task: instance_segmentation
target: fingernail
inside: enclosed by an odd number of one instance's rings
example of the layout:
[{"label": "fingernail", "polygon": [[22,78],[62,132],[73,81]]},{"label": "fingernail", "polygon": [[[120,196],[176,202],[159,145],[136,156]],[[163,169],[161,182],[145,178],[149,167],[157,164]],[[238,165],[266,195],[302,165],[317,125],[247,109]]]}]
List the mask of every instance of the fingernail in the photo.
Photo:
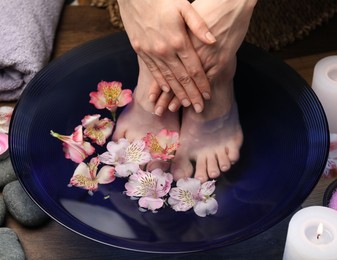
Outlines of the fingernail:
[{"label": "fingernail", "polygon": [[163,91],[168,93],[170,90],[170,88],[168,86],[164,85],[163,84],[162,89]]},{"label": "fingernail", "polygon": [[191,105],[190,101],[186,99],[183,99],[181,102],[184,107],[187,107]]},{"label": "fingernail", "polygon": [[202,112],[202,108],[200,104],[197,103],[193,105],[195,112],[198,113]]},{"label": "fingernail", "polygon": [[207,40],[208,40],[212,43],[216,42],[216,38],[214,36],[211,32],[207,32],[205,36],[206,36]]},{"label": "fingernail", "polygon": [[202,94],[204,98],[204,99],[209,100],[210,98],[210,94],[207,92],[203,92]]},{"label": "fingernail", "polygon": [[156,95],[155,94],[151,94],[149,97],[150,102],[153,102],[153,104],[156,100]]},{"label": "fingernail", "polygon": [[155,109],[155,113],[157,116],[161,116],[163,113],[163,107],[160,106]]},{"label": "fingernail", "polygon": [[170,104],[168,108],[171,112],[175,112],[177,108],[177,105],[175,103],[171,103],[173,104]]}]

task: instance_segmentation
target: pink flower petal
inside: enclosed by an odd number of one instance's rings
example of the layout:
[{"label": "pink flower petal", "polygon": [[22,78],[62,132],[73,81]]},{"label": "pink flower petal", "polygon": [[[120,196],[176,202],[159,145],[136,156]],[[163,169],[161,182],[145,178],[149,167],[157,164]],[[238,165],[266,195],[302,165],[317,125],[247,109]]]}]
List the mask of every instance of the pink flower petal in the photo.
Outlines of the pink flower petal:
[{"label": "pink flower petal", "polygon": [[166,129],[162,129],[157,135],[157,139],[161,147],[165,148],[172,145],[177,144],[178,144],[179,140],[179,133],[175,131],[170,131]]},{"label": "pink flower petal", "polygon": [[169,131],[166,129],[162,129],[156,136],[152,133],[147,133],[147,134],[143,139],[145,142],[146,146],[150,152],[152,157],[155,159],[160,159],[166,161],[171,159],[174,157],[174,153],[178,147],[179,145],[178,138],[179,140],[179,135],[177,132],[173,131]]},{"label": "pink flower petal", "polygon": [[88,137],[95,143],[101,146],[105,144],[107,138],[111,135],[113,130],[114,124],[110,119],[106,118],[99,120],[100,116],[101,115],[87,115],[82,119],[82,123],[83,127],[85,127],[84,135]]},{"label": "pink flower petal", "polygon": [[91,178],[91,177],[88,165],[86,163],[82,162],[76,167],[76,168],[73,175],[74,176],[80,175],[86,178]]},{"label": "pink flower petal", "polygon": [[3,133],[0,133],[0,154],[2,154],[8,150],[8,135]]},{"label": "pink flower petal", "polygon": [[71,139],[75,142],[83,142],[83,129],[81,125],[80,125],[76,127],[75,130],[70,137],[71,137]]},{"label": "pink flower petal", "polygon": [[96,178],[99,184],[107,184],[113,182],[115,179],[115,168],[110,166],[103,166],[98,173]]},{"label": "pink flower petal", "polygon": [[168,194],[172,183],[173,177],[170,173],[164,173],[160,169],[150,172],[139,170],[135,173],[130,176],[127,183],[125,185],[126,191],[126,195],[136,197],[145,197],[158,198],[163,197]]},{"label": "pink flower petal", "polygon": [[83,163],[83,162],[79,164],[75,170],[73,175],[70,181],[70,185],[85,189],[91,191],[96,191],[98,188],[98,184],[106,184],[110,183],[115,180],[115,174],[114,176],[115,171],[113,167],[109,166],[103,166],[97,174],[98,166],[100,162],[98,157],[93,157],[88,164]]},{"label": "pink flower petal", "polygon": [[99,109],[103,109],[105,108],[113,112],[119,107],[125,106],[127,104],[132,101],[132,91],[127,89],[128,90],[122,90],[122,83],[117,81],[107,82],[102,80],[98,85],[98,92],[92,92],[89,94],[91,98],[89,102]]},{"label": "pink flower petal", "polygon": [[154,169],[151,173],[156,179],[156,196],[158,197],[162,197],[166,195],[170,191],[172,182],[173,182],[173,175],[170,173],[166,173],[164,172],[160,169]]},{"label": "pink flower petal", "polygon": [[9,126],[12,115],[14,109],[13,107],[5,106],[1,106],[0,109],[0,133],[8,134],[9,130]]},{"label": "pink flower petal", "polygon": [[171,205],[174,210],[179,211],[186,211],[192,208],[200,199],[199,195],[199,191],[201,186],[201,184],[200,180],[193,178],[186,178],[182,179],[179,179],[176,184],[177,187],[171,189],[169,194],[170,196],[168,203]]},{"label": "pink flower petal", "polygon": [[125,153],[125,162],[130,163],[135,163],[139,165],[143,165],[147,163],[151,160],[151,156],[149,152],[145,150],[145,142],[142,140],[136,140],[133,142],[126,148]]},{"label": "pink flower petal", "polygon": [[91,191],[93,191],[97,190],[98,186],[98,182],[97,180],[92,178],[90,173],[89,168],[85,163],[80,163],[75,170],[74,174],[73,175],[70,180],[70,185],[81,188]]},{"label": "pink flower petal", "polygon": [[98,121],[100,117],[99,113],[94,115],[86,115],[81,121],[83,127],[85,128],[90,126],[94,126],[97,121],[98,123]]},{"label": "pink flower petal", "polygon": [[97,109],[105,109],[106,107],[106,101],[104,95],[100,92],[91,92],[89,95],[91,99],[90,99],[89,103],[93,104]]},{"label": "pink flower petal", "polygon": [[196,203],[196,202],[193,198],[192,194],[188,191],[184,190],[180,190],[176,188],[172,188],[169,194],[170,194],[170,197],[168,198],[168,202],[171,206],[173,210],[178,211],[186,211],[192,208]]},{"label": "pink flower petal", "polygon": [[160,208],[164,205],[164,200],[159,198],[147,197],[141,197],[138,202],[140,207],[145,208],[149,210],[154,211]]},{"label": "pink flower petal", "polygon": [[128,89],[125,89],[124,91],[123,89],[118,99],[118,107],[122,107],[126,105],[131,102],[133,98],[132,97],[132,91]]},{"label": "pink flower petal", "polygon": [[99,154],[100,161],[105,164],[111,165],[115,165],[117,160],[116,156],[109,153],[110,152],[106,152],[104,153],[100,155]]},{"label": "pink flower petal", "polygon": [[139,169],[139,165],[134,163],[128,163],[126,164],[120,164],[116,165],[115,169],[118,176],[119,177],[127,177],[131,175],[132,174],[136,173]]},{"label": "pink flower petal", "polygon": [[90,155],[94,153],[95,149],[92,145],[88,142],[83,141],[82,126],[79,126],[75,128],[75,132],[69,136],[61,135],[52,131],[51,130],[51,135],[57,138],[63,142],[63,150],[67,159],[71,159],[73,161],[77,163],[81,162]]},{"label": "pink flower petal", "polygon": [[208,196],[212,195],[215,190],[215,182],[217,181],[213,180],[212,181],[208,181],[202,184],[201,187],[200,193],[204,196]]},{"label": "pink flower petal", "polygon": [[217,201],[213,198],[210,198],[205,201],[200,201],[193,207],[194,211],[198,216],[203,217],[207,216],[208,215],[215,215],[218,209],[218,205]]},{"label": "pink flower petal", "polygon": [[123,139],[119,139],[117,143],[113,141],[110,141],[107,145],[107,152],[104,153],[100,155],[100,159],[103,163],[111,165],[116,165],[125,163],[126,159],[126,150],[129,145],[129,143],[126,139],[122,138]]}]

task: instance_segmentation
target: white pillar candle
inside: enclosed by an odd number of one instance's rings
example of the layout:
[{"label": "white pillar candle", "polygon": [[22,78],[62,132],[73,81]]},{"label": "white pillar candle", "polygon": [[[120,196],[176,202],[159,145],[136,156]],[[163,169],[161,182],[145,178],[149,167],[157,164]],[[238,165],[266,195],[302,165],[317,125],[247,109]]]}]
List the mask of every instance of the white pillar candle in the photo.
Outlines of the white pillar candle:
[{"label": "white pillar candle", "polygon": [[322,59],[315,65],[312,84],[312,87],[321,102],[327,117],[330,133],[337,133],[337,55],[333,56],[330,56]]},{"label": "white pillar candle", "polygon": [[283,260],[315,260],[313,259],[322,260],[337,260],[337,211],[327,207],[317,206],[313,206],[302,209],[295,214],[290,221],[288,231],[283,258]]}]

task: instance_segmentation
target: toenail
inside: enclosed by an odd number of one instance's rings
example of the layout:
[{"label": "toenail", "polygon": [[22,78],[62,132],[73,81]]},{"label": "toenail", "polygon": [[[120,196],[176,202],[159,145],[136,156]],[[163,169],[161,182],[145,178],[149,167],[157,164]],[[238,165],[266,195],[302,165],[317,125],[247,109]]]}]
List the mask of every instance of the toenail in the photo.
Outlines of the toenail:
[{"label": "toenail", "polygon": [[219,176],[219,173],[214,171],[215,172],[210,172],[210,176],[211,178],[215,178]]},{"label": "toenail", "polygon": [[198,113],[202,112],[202,108],[200,104],[197,103],[193,105],[195,112]]},{"label": "toenail", "polygon": [[229,167],[228,165],[224,165],[222,166],[221,167],[221,171],[226,171],[230,168]]},{"label": "toenail", "polygon": [[186,99],[183,99],[181,102],[184,107],[187,107],[191,105],[190,101]]}]

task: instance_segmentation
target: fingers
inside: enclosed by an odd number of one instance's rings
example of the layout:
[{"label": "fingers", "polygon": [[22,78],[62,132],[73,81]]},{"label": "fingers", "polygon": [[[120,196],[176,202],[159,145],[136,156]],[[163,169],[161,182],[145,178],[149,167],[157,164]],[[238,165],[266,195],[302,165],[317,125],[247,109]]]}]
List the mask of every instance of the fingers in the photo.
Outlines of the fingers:
[{"label": "fingers", "polygon": [[154,111],[156,115],[160,116],[168,109],[172,112],[176,112],[181,106],[181,104],[179,100],[174,94],[172,91],[168,92],[164,92],[159,88],[158,84],[155,83],[150,85],[149,92],[149,101],[155,104]]},{"label": "fingers", "polygon": [[178,109],[182,106],[181,105],[178,99],[176,98],[178,97],[173,97],[168,106],[168,108],[171,112],[175,112],[179,110]]},{"label": "fingers", "polygon": [[161,89],[161,90],[165,92],[169,92],[170,90],[169,84],[167,82],[161,71],[157,65],[157,64],[151,57],[144,53],[145,52],[140,51],[138,54],[144,62],[146,65]]},{"label": "fingers", "polygon": [[206,44],[212,44],[216,42],[216,38],[214,36],[209,30],[205,22],[195,9],[186,1],[186,5],[187,4],[191,6],[191,8],[182,8],[181,10],[181,14],[186,24],[193,34],[201,41]]},{"label": "fingers", "polygon": [[[158,38],[152,43],[154,45],[148,49],[138,50],[140,56],[151,72],[154,78],[162,90],[167,93],[171,89],[185,108],[192,104],[194,108],[195,112],[199,113],[203,111],[204,107],[204,99],[210,99],[211,94],[209,81],[206,75],[199,57],[194,48],[184,25],[186,21],[175,28],[176,34],[172,34],[169,38],[169,42]],[[180,8],[181,14],[184,14],[186,18],[195,20],[195,22],[190,22],[190,24],[195,30],[208,31],[207,26],[199,16],[191,5],[186,1],[186,5]]]},{"label": "fingers", "polygon": [[[152,59],[147,55],[143,53],[140,56],[151,72],[157,83],[164,92],[167,92],[171,89],[185,108],[192,104],[196,112],[198,113],[202,112],[204,105],[204,99],[210,99],[210,84],[198,56],[189,41],[186,48],[182,48],[174,55],[162,56],[158,59],[154,54]],[[154,100],[155,96],[154,96],[150,100]]]},{"label": "fingers", "polygon": [[162,92],[160,96],[158,98],[155,105],[154,112],[156,115],[160,116],[168,109],[172,112],[176,112],[181,106],[180,102],[179,101],[175,95],[171,92],[167,93],[166,92]]}]

